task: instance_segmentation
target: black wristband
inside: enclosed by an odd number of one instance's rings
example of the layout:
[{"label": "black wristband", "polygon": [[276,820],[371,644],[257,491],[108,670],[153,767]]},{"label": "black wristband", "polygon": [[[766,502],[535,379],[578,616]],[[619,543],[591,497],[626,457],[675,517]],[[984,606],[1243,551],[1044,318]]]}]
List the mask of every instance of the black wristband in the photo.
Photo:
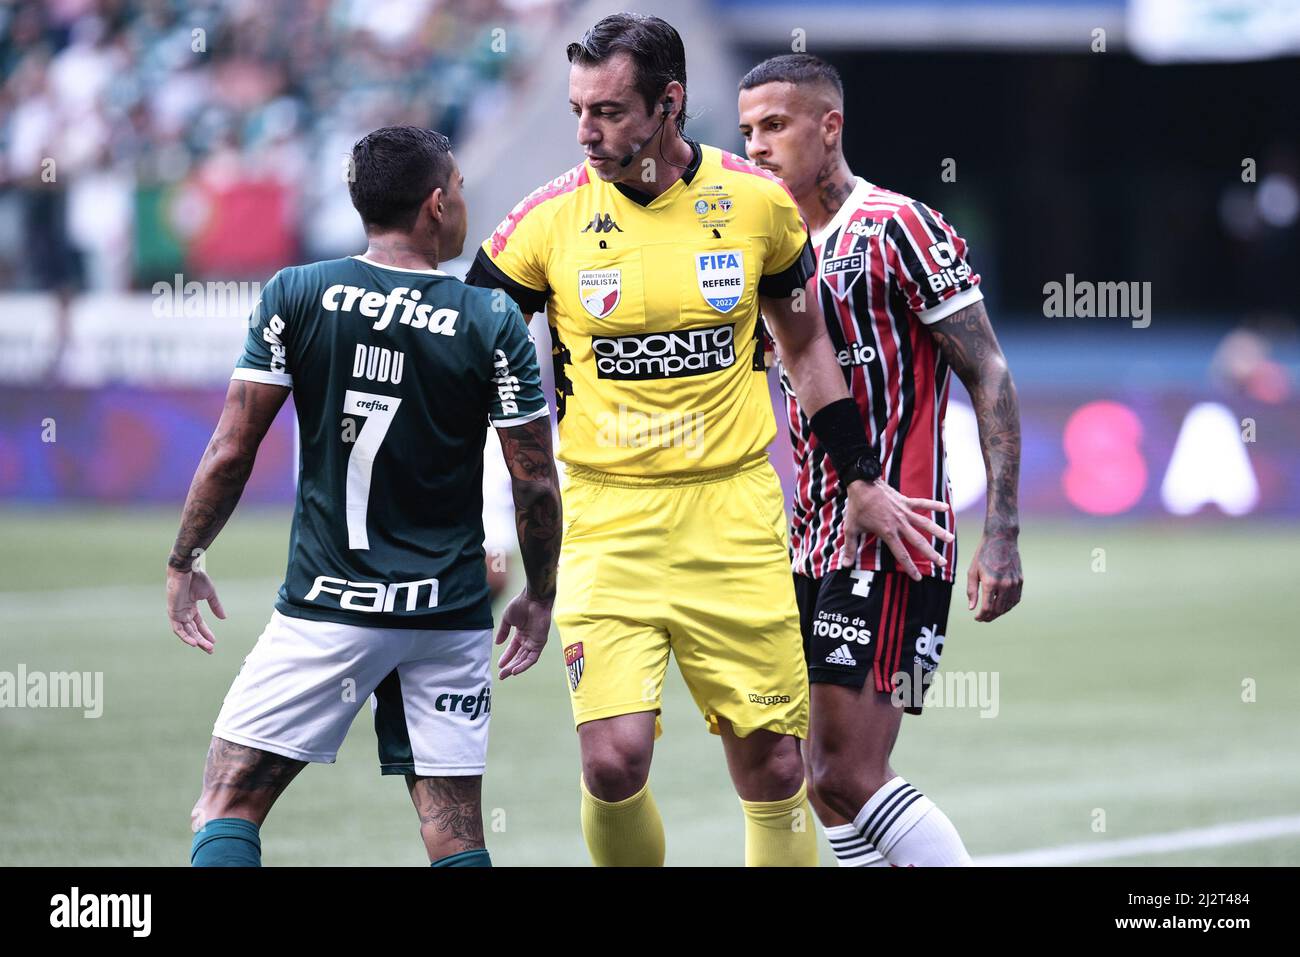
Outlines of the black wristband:
[{"label": "black wristband", "polygon": [[838,473],[843,474],[855,463],[864,456],[876,462],[875,450],[867,438],[864,424],[854,399],[846,397],[827,404],[810,418],[810,428],[820,444],[826,451]]}]

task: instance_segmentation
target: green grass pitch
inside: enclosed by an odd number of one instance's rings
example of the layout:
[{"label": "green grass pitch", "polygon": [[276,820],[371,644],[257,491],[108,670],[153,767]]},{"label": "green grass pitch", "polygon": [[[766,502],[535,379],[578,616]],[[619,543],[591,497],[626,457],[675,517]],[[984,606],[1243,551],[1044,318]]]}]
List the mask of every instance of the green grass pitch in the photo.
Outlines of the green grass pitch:
[{"label": "green grass pitch", "polygon": [[[1255,522],[1168,524],[1041,524],[1029,521],[1021,540],[1027,585],[1022,606],[1001,622],[977,625],[956,595],[943,658],[943,670],[996,672],[998,714],[984,718],[977,707],[935,709],[904,722],[894,767],[945,808],[976,858],[1064,844],[1097,844],[1156,833],[1300,813],[1300,769],[1294,730],[1300,725],[1300,658],[1294,633],[1300,601],[1295,572],[1300,528]],[[285,563],[288,512],[240,509],[206,559],[230,617],[216,626],[218,653],[210,659],[171,636],[163,613],[163,565],[177,521],[177,510],[1,510],[0,670],[103,671],[103,716],[93,720],[71,710],[0,708],[0,865],[181,865],[188,861],[189,821],[212,723],[231,679],[265,623]],[[489,847],[497,865],[587,864],[578,826],[577,757],[558,639],[554,635],[538,667],[496,687],[484,810]],[[417,823],[400,778],[378,776],[370,710],[364,707],[335,765],[306,768],[283,797],[262,831],[266,864],[424,865]],[[717,739],[709,735],[673,667],[665,693],[664,736],[658,743],[651,781],[666,824],[669,865],[741,864],[743,825]],[[1300,834],[1253,843],[1108,860],[1102,864],[1300,864]],[[959,579],[975,543],[975,523],[967,520]],[[1093,570],[1097,548],[1105,549],[1105,572]],[[1253,682],[1255,701],[1242,701],[1245,682]]]}]

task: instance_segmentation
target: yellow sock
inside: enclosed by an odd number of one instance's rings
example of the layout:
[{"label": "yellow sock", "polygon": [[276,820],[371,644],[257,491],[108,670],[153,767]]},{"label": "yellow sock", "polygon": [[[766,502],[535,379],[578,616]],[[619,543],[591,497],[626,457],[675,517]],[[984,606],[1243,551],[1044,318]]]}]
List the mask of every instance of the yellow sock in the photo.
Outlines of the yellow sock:
[{"label": "yellow sock", "polygon": [[662,821],[648,784],[635,794],[621,801],[607,802],[593,796],[581,781],[581,826],[594,865],[599,866],[663,866],[665,855],[665,839]]},{"label": "yellow sock", "polygon": [[745,817],[745,863],[747,867],[772,866],[795,867],[815,867],[818,863],[818,852],[815,823],[812,810],[807,799],[806,784],[801,784],[798,791],[787,799],[771,802],[753,802],[740,799]]}]

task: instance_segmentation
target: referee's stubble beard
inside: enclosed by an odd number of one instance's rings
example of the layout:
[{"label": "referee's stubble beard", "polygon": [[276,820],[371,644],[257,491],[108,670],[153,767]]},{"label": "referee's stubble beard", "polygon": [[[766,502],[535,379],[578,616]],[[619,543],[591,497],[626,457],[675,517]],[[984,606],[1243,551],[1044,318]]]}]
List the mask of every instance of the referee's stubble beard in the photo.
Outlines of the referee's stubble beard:
[{"label": "referee's stubble beard", "polygon": [[[677,128],[675,118],[685,94],[683,85],[675,80],[668,83],[655,104],[649,108],[634,84],[635,64],[627,53],[619,53],[597,64],[570,66],[569,103],[578,120],[577,139],[592,169],[601,180],[612,183],[620,182],[643,191],[661,192],[676,179],[672,176],[660,176],[661,170],[671,173],[690,164],[691,152]],[[666,118],[660,105],[667,96],[674,101]],[[654,165],[648,168],[642,161],[646,157],[654,157]],[[625,166],[621,162],[630,152],[633,160]],[[658,159],[661,144],[665,162]]]}]

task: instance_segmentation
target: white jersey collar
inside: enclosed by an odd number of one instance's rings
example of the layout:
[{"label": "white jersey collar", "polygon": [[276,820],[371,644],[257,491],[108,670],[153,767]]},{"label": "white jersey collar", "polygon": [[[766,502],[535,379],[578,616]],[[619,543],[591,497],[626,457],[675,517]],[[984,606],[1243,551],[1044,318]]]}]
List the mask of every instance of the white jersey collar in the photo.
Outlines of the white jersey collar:
[{"label": "white jersey collar", "polygon": [[352,258],[376,267],[400,272],[421,274],[426,275],[445,276],[449,274],[437,269],[412,269],[379,263],[369,259],[364,254],[358,254],[351,257]]}]

